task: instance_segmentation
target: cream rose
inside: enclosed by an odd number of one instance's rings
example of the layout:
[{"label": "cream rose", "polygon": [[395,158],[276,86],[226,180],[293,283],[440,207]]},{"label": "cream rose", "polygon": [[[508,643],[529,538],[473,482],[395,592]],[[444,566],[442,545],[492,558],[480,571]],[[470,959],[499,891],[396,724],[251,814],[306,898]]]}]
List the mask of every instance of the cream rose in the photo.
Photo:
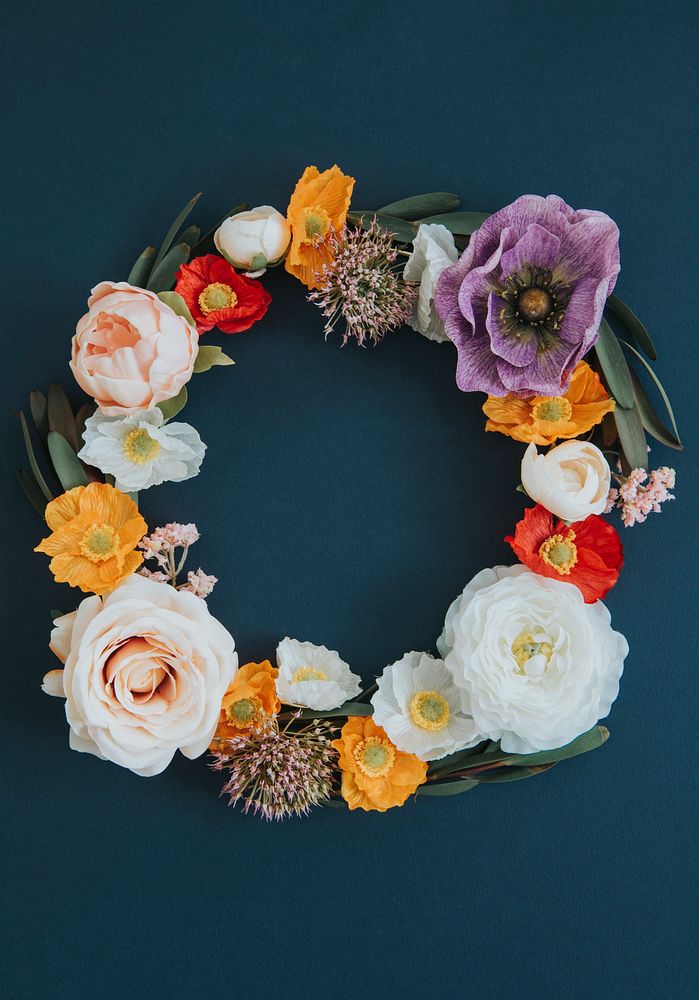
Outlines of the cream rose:
[{"label": "cream rose", "polygon": [[210,613],[205,602],[198,597],[134,575],[104,598],[93,596],[82,601],[77,610],[56,620],[49,646],[64,663],[64,669],[48,672],[42,686],[46,693],[65,697],[71,748],[111,761],[144,776],[157,775],[168,766],[177,749],[192,760],[206,751],[217,725],[222,698],[238,667],[234,639]]},{"label": "cream rose", "polygon": [[291,230],[284,216],[271,206],[261,206],[248,211],[242,212],[230,217],[224,221],[215,233],[214,241],[217,248],[224,258],[235,267],[246,271],[252,276],[257,277],[263,273],[267,266],[277,263],[287,251],[291,238]]},{"label": "cream rose", "polygon": [[522,484],[528,495],[555,515],[566,521],[580,521],[592,514],[600,514],[604,512],[610,487],[610,468],[601,450],[589,442],[571,440],[558,445],[545,454],[539,454],[534,443],[528,446],[521,463],[521,474]]},{"label": "cream rose", "polygon": [[475,576],[449,608],[438,648],[462,695],[463,711],[472,717],[477,730],[492,740],[498,740],[506,752],[526,753],[563,747],[607,715],[616,697],[628,645],[624,637],[611,629],[609,612],[601,601],[587,605],[576,586],[535,574],[524,566],[486,568]]},{"label": "cream rose", "polygon": [[440,342],[448,341],[443,322],[436,311],[434,299],[438,279],[446,268],[456,263],[458,255],[453,236],[447,228],[438,224],[421,224],[418,229],[413,245],[413,249],[405,265],[403,276],[406,281],[419,283],[418,297],[413,317],[408,320],[408,324],[429,339]]},{"label": "cream rose", "polygon": [[94,399],[105,414],[113,416],[154,406],[177,395],[191,377],[198,350],[197,330],[152,292],[121,282],[104,281],[95,287],[88,301],[88,312],[79,320],[72,342],[71,370],[78,384]]}]

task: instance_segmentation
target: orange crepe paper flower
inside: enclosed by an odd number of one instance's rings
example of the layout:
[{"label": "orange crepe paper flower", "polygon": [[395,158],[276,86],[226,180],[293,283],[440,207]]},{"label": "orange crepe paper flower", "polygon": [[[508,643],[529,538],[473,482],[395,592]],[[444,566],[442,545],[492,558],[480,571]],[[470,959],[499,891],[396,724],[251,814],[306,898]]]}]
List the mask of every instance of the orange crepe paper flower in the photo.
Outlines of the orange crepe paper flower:
[{"label": "orange crepe paper flower", "polygon": [[412,754],[399,751],[386,735],[385,731],[374,723],[373,718],[355,716],[348,719],[341,732],[341,738],[331,742],[339,755],[339,765],[342,771],[342,795],[351,810],[360,808],[366,811],[376,810],[382,812],[396,806],[402,806],[407,799],[426,780],[427,764]]},{"label": "orange crepe paper flower", "polygon": [[514,535],[505,538],[521,562],[535,573],[574,584],[580,589],[587,604],[604,597],[617,581],[623,564],[623,547],[614,527],[598,515],[590,515],[583,521],[570,524],[554,519],[553,515],[540,504],[525,511],[523,519],[517,524]]},{"label": "orange crepe paper flower", "polygon": [[231,682],[223,698],[218,726],[211,747],[216,748],[220,740],[229,740],[239,736],[247,736],[251,729],[257,729],[264,720],[278,715],[281,704],[276,692],[276,680],[279,670],[266,660],[261,662],[250,662],[241,667]]},{"label": "orange crepe paper flower", "polygon": [[483,412],[487,415],[486,431],[497,431],[518,441],[540,445],[549,445],[560,439],[570,439],[585,433],[601,422],[605,415],[614,410],[615,403],[608,395],[597,373],[584,361],[580,361],[574,370],[568,390],[561,396],[548,397],[536,396],[529,399],[523,399],[511,394],[501,398],[489,395],[483,406]]},{"label": "orange crepe paper flower", "polygon": [[48,504],[45,513],[46,522],[52,533],[33,550],[52,556],[50,568],[57,582],[66,582],[86,593],[104,594],[113,589],[136,570],[143,561],[143,555],[133,550],[148,530],[147,525],[136,505],[126,494],[107,484],[92,483],[71,489]]},{"label": "orange crepe paper flower", "polygon": [[332,232],[339,234],[345,223],[355,180],[342,172],[338,166],[334,166],[320,173],[315,165],[306,168],[291,197],[287,212],[287,220],[292,230],[292,238],[285,264],[286,270],[297,278],[310,289],[320,287],[315,274],[333,258],[329,238]]}]

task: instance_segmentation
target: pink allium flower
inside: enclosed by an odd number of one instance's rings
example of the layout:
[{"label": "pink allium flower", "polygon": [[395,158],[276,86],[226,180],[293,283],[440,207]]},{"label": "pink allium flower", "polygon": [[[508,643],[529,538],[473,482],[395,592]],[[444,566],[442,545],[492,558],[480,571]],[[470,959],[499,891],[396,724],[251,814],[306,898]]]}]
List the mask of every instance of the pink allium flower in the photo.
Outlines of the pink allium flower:
[{"label": "pink allium flower", "polygon": [[606,510],[607,514],[617,507],[621,510],[622,521],[625,527],[630,527],[637,523],[643,523],[651,512],[660,512],[662,503],[676,498],[670,491],[675,486],[676,470],[666,467],[661,467],[649,473],[640,468],[632,470],[628,476],[615,475],[619,487],[610,488]]},{"label": "pink allium flower", "polygon": [[200,567],[196,572],[190,570],[187,575],[188,583],[180,588],[181,589],[192,593],[201,598],[205,598],[210,595],[218,581],[217,577],[205,574]]}]

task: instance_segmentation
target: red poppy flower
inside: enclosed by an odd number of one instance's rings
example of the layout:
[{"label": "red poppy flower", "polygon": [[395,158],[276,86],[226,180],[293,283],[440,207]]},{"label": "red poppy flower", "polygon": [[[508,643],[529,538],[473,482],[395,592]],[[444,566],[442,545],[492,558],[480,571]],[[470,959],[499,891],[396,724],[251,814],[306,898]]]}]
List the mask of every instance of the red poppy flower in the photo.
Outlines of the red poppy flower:
[{"label": "red poppy flower", "polygon": [[225,333],[237,333],[249,328],[264,315],[272,298],[259,282],[241,275],[225,259],[213,254],[194,258],[189,264],[182,265],[178,272],[175,290],[185,301],[194,319],[198,333],[202,334],[216,327]]},{"label": "red poppy flower", "polygon": [[553,515],[540,504],[525,511],[523,519],[517,524],[514,535],[505,538],[521,562],[538,574],[575,584],[581,591],[586,603],[593,603],[604,596],[616,583],[623,564],[623,549],[618,534],[611,524],[598,515],[590,515],[584,521],[567,524],[563,521],[555,521]]}]

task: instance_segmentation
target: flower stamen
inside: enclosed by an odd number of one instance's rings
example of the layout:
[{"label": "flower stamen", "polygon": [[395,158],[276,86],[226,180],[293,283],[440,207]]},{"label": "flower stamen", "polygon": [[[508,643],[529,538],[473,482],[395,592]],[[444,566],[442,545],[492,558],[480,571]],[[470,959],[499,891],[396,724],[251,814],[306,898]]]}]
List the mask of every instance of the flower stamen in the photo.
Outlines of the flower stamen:
[{"label": "flower stamen", "polygon": [[103,562],[115,556],[120,549],[120,539],[118,534],[112,526],[105,523],[92,525],[84,534],[79,544],[80,552],[92,562]]},{"label": "flower stamen", "polygon": [[215,282],[208,285],[200,294],[198,298],[198,303],[201,311],[205,316],[214,311],[228,308],[232,308],[238,303],[238,297],[229,284],[221,282]]},{"label": "flower stamen", "polygon": [[411,720],[420,728],[430,731],[438,731],[447,726],[450,716],[450,707],[446,698],[435,690],[425,690],[416,693],[410,700],[408,709]]},{"label": "flower stamen", "polygon": [[293,674],[289,683],[295,684],[307,681],[325,681],[329,680],[328,675],[324,672],[308,665],[306,665],[297,669]]},{"label": "flower stamen", "polygon": [[353,754],[357,766],[362,773],[368,777],[373,778],[383,777],[390,772],[395,761],[395,750],[393,746],[388,740],[372,736],[361,741],[355,748]]},{"label": "flower stamen", "polygon": [[123,440],[122,450],[125,457],[131,462],[139,465],[151,462],[157,458],[161,448],[160,443],[151,436],[145,428],[138,428],[131,431]]},{"label": "flower stamen", "polygon": [[558,533],[550,536],[542,543],[539,549],[539,556],[546,564],[551,566],[561,575],[569,575],[578,561],[577,547],[574,542],[575,534],[571,529],[567,536]]},{"label": "flower stamen", "polygon": [[262,714],[262,706],[260,700],[254,696],[249,698],[243,698],[233,702],[225,708],[225,713],[229,721],[239,728],[244,729],[251,728],[257,724]]},{"label": "flower stamen", "polygon": [[532,409],[532,418],[535,420],[550,422],[570,421],[572,415],[573,409],[569,400],[562,396],[556,396],[543,399],[534,405]]},{"label": "flower stamen", "polygon": [[331,228],[331,221],[328,212],[319,205],[305,208],[303,221],[304,229],[304,234],[301,238],[302,242],[316,246],[323,242]]},{"label": "flower stamen", "polygon": [[[512,643],[511,650],[518,667],[517,673],[529,676],[538,676],[545,671],[553,652],[553,646],[549,641],[540,641],[541,629],[523,630]],[[540,661],[543,656],[545,664]]]}]

